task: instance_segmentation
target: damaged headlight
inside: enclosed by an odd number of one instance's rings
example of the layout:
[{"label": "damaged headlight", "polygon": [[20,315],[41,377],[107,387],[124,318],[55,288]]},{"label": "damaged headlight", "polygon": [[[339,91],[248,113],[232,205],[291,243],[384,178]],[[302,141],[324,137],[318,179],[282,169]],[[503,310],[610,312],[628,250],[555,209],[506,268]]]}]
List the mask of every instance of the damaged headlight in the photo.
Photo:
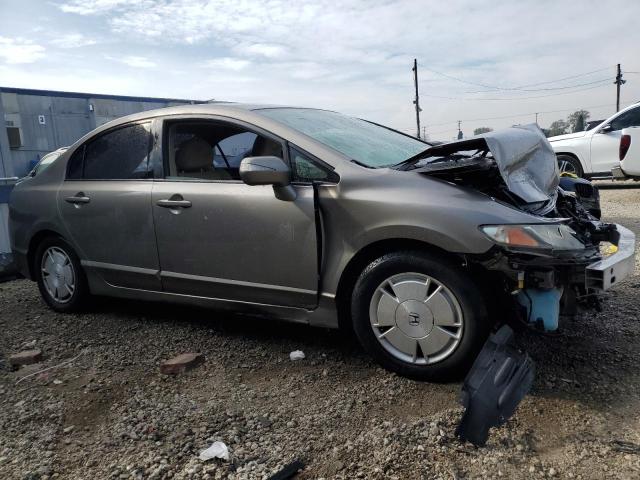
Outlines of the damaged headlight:
[{"label": "damaged headlight", "polygon": [[526,248],[560,250],[580,250],[585,248],[583,244],[576,238],[576,232],[568,226],[564,224],[534,224],[532,225],[495,225],[481,226],[480,229],[493,241],[501,245],[512,247],[522,247]]}]

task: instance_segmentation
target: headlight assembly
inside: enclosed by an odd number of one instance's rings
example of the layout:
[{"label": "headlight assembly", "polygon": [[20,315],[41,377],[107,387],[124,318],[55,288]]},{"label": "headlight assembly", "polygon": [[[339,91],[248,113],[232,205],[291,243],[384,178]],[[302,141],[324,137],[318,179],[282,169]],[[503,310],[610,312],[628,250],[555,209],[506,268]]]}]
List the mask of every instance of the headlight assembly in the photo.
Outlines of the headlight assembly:
[{"label": "headlight assembly", "polygon": [[535,224],[531,225],[489,225],[480,227],[481,231],[496,243],[505,246],[538,249],[565,250],[580,250],[585,248],[584,244],[579,241],[576,237],[576,232],[568,226],[564,224]]}]

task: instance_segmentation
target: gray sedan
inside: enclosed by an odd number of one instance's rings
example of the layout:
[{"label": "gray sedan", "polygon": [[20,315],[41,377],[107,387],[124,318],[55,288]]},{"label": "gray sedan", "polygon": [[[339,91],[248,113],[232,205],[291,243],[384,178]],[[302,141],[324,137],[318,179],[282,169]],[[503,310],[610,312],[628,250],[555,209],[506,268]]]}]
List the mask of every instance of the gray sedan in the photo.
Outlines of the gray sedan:
[{"label": "gray sedan", "polygon": [[[559,189],[556,157],[541,133],[535,127],[522,127],[454,143],[434,146],[380,125],[325,110],[212,103],[168,108],[127,116],[99,127],[17,184],[11,196],[10,223],[13,251],[22,274],[38,282],[43,299],[55,310],[70,313],[86,306],[91,294],[202,305],[319,326],[352,329],[365,349],[386,368],[413,378],[442,380],[454,378],[467,371],[492,328],[506,321],[520,321],[535,330],[556,330],[560,313],[571,314],[577,302],[622,280],[633,265],[634,236],[623,227],[600,222],[581,207],[574,194]],[[617,246],[617,252],[603,259],[598,246],[605,241]]]}]

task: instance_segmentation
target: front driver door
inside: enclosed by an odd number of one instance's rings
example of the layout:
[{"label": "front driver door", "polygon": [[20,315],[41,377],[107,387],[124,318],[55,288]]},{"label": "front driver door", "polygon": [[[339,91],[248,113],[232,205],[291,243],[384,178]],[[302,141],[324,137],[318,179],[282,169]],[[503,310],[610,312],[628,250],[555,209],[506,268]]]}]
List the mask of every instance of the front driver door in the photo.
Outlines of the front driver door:
[{"label": "front driver door", "polygon": [[[640,126],[640,106],[625,111],[607,123],[596,127],[591,143],[591,154],[592,168],[594,172],[605,172],[610,173],[611,169],[619,165],[619,149],[622,129],[632,126]],[[610,125],[610,131],[603,131],[604,125]]]},{"label": "front driver door", "polygon": [[[318,267],[313,188],[310,186],[297,186],[297,199],[291,202],[277,200],[271,186],[248,186],[239,179],[231,157],[244,151],[245,155],[254,154],[252,147],[258,144],[257,138],[269,134],[228,122],[184,121],[164,122],[163,140],[166,180],[154,182],[152,205],[156,231],[163,289],[167,292],[251,303],[311,308],[317,305]],[[208,159],[195,157],[203,154],[203,148],[194,148],[195,143],[201,145],[206,140],[210,148]],[[227,174],[219,161],[221,145],[230,167]],[[224,145],[234,144],[234,152],[224,150]]]}]

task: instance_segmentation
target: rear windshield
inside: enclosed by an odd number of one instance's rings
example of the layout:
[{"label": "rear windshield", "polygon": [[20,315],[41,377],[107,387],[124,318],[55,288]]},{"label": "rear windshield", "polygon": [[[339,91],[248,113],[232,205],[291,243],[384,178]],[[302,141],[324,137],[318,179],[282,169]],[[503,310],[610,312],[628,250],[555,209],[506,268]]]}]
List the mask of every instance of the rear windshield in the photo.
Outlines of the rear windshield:
[{"label": "rear windshield", "polygon": [[273,108],[259,110],[259,113],[282,123],[338,151],[346,156],[370,167],[378,168],[390,166],[412,157],[428,148],[429,144],[390,129],[359,119],[334,112],[321,110],[297,108]]}]

